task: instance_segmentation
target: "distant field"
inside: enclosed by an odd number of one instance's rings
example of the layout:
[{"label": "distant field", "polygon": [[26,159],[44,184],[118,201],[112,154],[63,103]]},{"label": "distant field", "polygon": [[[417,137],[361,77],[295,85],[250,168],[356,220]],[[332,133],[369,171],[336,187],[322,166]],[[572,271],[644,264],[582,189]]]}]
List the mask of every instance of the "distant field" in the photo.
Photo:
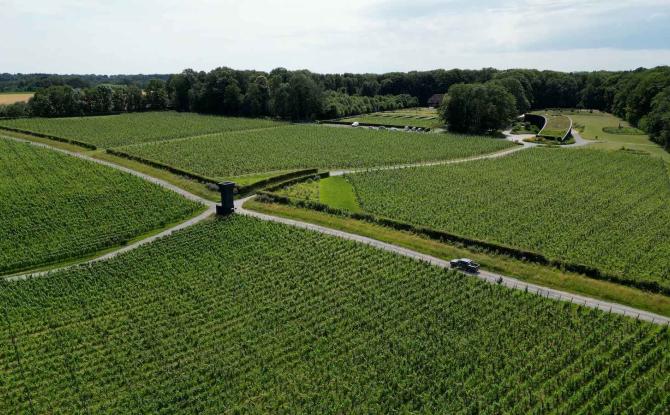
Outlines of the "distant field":
[{"label": "distant field", "polygon": [[[611,114],[594,110],[593,112],[583,111],[568,114],[575,124],[575,128],[583,138],[597,141],[589,145],[589,148],[602,149],[610,150],[624,148],[637,150],[646,152],[654,156],[662,158],[670,163],[670,154],[657,144],[651,141],[645,133],[630,126],[630,124]],[[620,124],[623,130],[619,130]]]},{"label": "distant field", "polygon": [[161,112],[149,112],[147,113],[133,113],[107,116],[87,117],[55,118],[51,119],[39,118],[0,121],[0,125],[13,128],[50,135],[66,139],[75,140],[106,148],[124,145],[166,140],[184,137],[220,132],[273,127],[283,124],[269,120],[201,115],[193,113]]},{"label": "distant field", "polygon": [[356,122],[370,124],[403,127],[407,126],[412,127],[431,128],[440,126],[441,122],[436,119],[430,119],[402,117],[381,116],[372,114],[368,115],[364,115],[340,119],[340,121],[349,122]]},{"label": "distant field", "polygon": [[466,157],[501,150],[515,145],[507,141],[483,137],[470,137],[445,134],[416,134],[310,125],[291,125],[277,128],[227,133],[190,139],[161,142],[123,147],[118,150],[129,154],[213,178],[226,178],[245,174],[305,168],[358,168],[414,162],[432,161]]},{"label": "distant field", "polygon": [[547,122],[543,129],[538,133],[538,137],[539,136],[551,139],[561,139],[567,132],[570,127],[571,123],[570,118],[564,115],[541,114],[547,119]]},{"label": "distant field", "polygon": [[346,176],[353,185],[361,206],[367,212],[472,238],[540,253],[548,257],[570,263],[590,266],[631,283],[653,283],[670,291],[670,178],[663,162],[657,159],[626,152],[606,152],[591,150],[565,150],[540,148],[521,152],[505,158],[478,161],[455,165],[362,173]]},{"label": "distant field", "polygon": [[0,105],[4,105],[11,104],[18,102],[27,102],[35,93],[0,93]]},{"label": "distant field", "polygon": [[185,218],[195,212],[199,206],[155,185],[133,176],[106,167],[48,150],[21,143],[0,139],[0,238],[0,274],[80,257],[124,242],[165,225]]},{"label": "distant field", "polygon": [[657,326],[504,288],[352,242],[249,218],[236,216],[208,221],[105,262],[35,280],[3,285],[0,294],[3,316],[0,322],[0,405],[5,413],[188,413],[197,414],[256,413],[380,413],[543,413],[550,409],[559,413],[621,413],[632,408],[638,413],[666,413],[669,398],[670,331]]},{"label": "distant field", "polygon": [[352,123],[356,122],[377,125],[384,125],[402,127],[408,126],[410,127],[433,128],[440,127],[444,124],[439,120],[437,110],[429,108],[409,108],[390,111],[378,112],[349,117],[339,120]]}]

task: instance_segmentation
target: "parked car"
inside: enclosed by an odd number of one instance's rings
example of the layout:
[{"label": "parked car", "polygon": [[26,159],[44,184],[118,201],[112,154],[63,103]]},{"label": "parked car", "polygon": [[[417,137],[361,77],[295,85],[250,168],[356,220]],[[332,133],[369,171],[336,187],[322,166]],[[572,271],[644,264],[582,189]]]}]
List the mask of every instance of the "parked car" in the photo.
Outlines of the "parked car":
[{"label": "parked car", "polygon": [[354,122],[350,125],[353,127],[358,127],[360,125],[359,122]]},{"label": "parked car", "polygon": [[450,261],[451,268],[458,269],[466,272],[473,273],[478,273],[480,265],[470,259],[464,258],[456,259]]}]

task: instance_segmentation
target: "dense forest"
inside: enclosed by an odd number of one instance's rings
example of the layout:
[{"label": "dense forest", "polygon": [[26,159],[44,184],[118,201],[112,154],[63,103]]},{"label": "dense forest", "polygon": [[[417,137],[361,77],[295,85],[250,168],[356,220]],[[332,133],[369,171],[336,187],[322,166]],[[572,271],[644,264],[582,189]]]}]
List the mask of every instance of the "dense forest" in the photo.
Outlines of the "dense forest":
[{"label": "dense forest", "polygon": [[[0,109],[0,116],[36,115],[41,116],[61,116],[171,108],[180,111],[195,111],[205,113],[256,116],[271,116],[297,120],[340,117],[353,114],[423,105],[432,94],[447,92],[457,84],[483,84],[476,87],[456,87],[449,95],[460,96],[459,101],[466,103],[476,98],[473,108],[495,108],[486,115],[495,118],[479,123],[476,129],[498,125],[512,114],[519,114],[529,110],[558,107],[596,109],[610,112],[647,131],[654,141],[670,147],[670,66],[656,68],[614,72],[605,71],[569,73],[523,69],[501,70],[486,68],[479,70],[438,70],[417,72],[376,74],[322,74],[278,68],[268,72],[232,69],[223,67],[207,72],[188,70],[173,75],[122,75],[108,76],[86,75],[0,75],[0,90],[36,91],[35,97],[29,104]],[[513,110],[490,107],[488,101],[509,107],[513,101]]]}]

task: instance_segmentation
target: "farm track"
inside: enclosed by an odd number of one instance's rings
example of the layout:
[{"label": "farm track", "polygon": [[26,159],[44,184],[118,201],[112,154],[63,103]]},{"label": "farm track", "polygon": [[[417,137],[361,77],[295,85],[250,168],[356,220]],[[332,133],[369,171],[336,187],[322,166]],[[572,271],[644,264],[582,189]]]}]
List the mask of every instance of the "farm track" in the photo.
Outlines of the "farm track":
[{"label": "farm track", "polygon": [[456,164],[485,159],[492,159],[507,156],[518,151],[536,146],[536,144],[527,142],[510,140],[519,143],[520,145],[507,149],[493,153],[485,154],[466,158],[440,161],[402,164],[398,165],[373,167],[358,169],[338,170],[330,171],[330,176],[338,176],[355,173],[375,171],[392,170],[417,167],[424,167]]},{"label": "farm track", "polygon": [[[191,200],[197,201],[207,206],[206,211],[195,217],[162,232],[88,261],[54,269],[5,277],[6,280],[15,281],[36,277],[45,276],[52,272],[109,259],[182,229],[186,228],[207,218],[215,212],[216,203],[200,197],[167,182],[113,163],[39,143],[12,137],[0,136],[0,137],[26,143],[40,147],[46,148],[123,171],[134,175],[173,191]],[[520,280],[500,274],[484,271],[475,274],[468,274],[487,282],[500,284],[512,289],[523,290],[556,300],[569,302],[658,324],[670,325],[670,318],[616,303],[608,302],[524,282]],[[450,268],[449,262],[429,255],[359,235],[341,231],[310,223],[269,215],[243,208],[244,203],[255,196],[251,195],[235,201],[236,213],[263,220],[275,222],[365,244],[386,251],[411,258],[443,268]],[[410,165],[390,166],[380,167],[375,170],[459,163],[482,159],[503,157],[526,148],[535,147],[533,143],[525,143],[521,146],[500,152],[463,159],[431,163],[421,163]],[[353,170],[332,171],[332,175],[344,174]],[[514,141],[522,136],[514,137],[508,135],[507,139]]]}]

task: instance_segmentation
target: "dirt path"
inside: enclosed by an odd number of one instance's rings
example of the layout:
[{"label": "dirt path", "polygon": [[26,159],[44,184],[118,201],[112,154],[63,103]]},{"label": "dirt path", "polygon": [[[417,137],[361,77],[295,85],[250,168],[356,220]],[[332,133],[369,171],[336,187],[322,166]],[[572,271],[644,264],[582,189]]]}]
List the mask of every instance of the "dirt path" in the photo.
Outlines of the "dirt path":
[{"label": "dirt path", "polygon": [[536,144],[524,142],[519,142],[523,145],[518,145],[511,148],[496,152],[459,159],[444,160],[440,161],[428,162],[412,163],[396,165],[365,168],[344,170],[336,170],[330,171],[330,176],[338,176],[355,173],[363,172],[376,171],[391,170],[418,167],[423,167],[447,165],[486,159],[493,159],[503,157],[509,155],[518,151],[533,147]]}]

